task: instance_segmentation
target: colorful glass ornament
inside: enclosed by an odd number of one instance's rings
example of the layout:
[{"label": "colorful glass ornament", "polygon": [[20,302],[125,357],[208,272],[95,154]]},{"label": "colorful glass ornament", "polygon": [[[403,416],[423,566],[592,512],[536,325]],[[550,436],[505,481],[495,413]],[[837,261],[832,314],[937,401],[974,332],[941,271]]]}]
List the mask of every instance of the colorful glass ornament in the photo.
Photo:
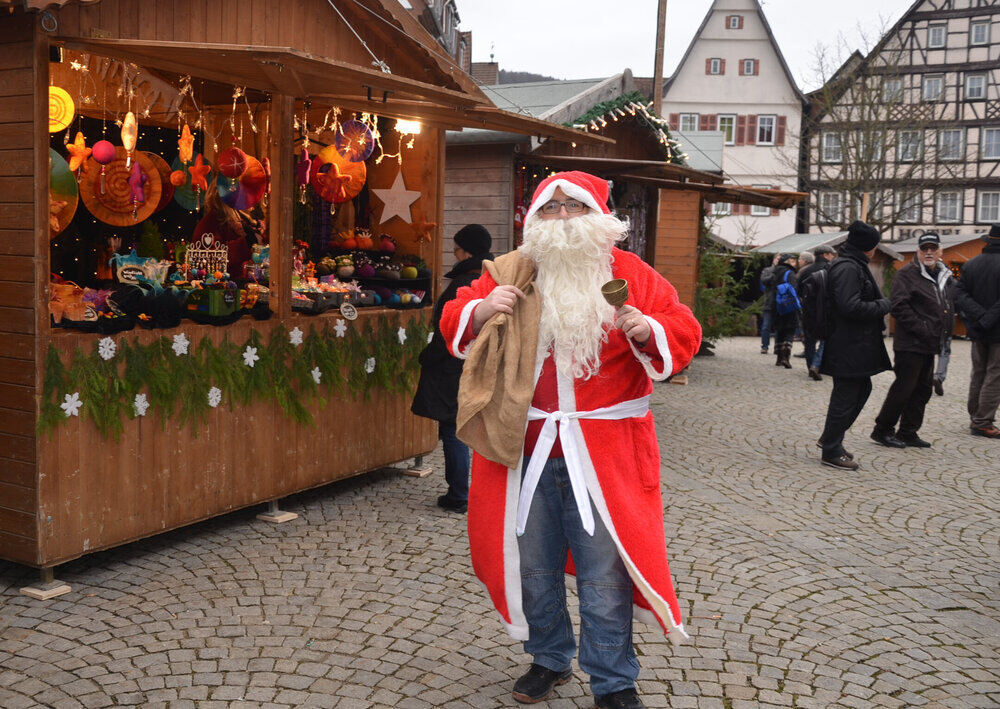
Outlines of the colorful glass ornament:
[{"label": "colorful glass ornament", "polygon": [[335,135],[335,146],[339,154],[352,162],[364,162],[373,152],[375,145],[374,135],[370,128],[364,123],[358,120],[350,120],[340,125]]}]

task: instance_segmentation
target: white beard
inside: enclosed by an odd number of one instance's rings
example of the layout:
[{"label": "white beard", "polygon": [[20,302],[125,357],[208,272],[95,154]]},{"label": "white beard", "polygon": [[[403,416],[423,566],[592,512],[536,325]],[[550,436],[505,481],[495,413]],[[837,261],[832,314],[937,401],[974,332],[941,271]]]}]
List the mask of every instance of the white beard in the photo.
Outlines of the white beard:
[{"label": "white beard", "polygon": [[612,278],[612,247],[627,235],[628,225],[613,215],[591,213],[579,217],[549,220],[533,217],[525,224],[521,254],[535,262],[537,268],[536,287],[541,298],[540,344],[544,351],[552,346],[558,373],[575,378],[588,378],[596,374],[600,366],[600,350],[614,321],[615,310],[603,297],[600,287]]}]

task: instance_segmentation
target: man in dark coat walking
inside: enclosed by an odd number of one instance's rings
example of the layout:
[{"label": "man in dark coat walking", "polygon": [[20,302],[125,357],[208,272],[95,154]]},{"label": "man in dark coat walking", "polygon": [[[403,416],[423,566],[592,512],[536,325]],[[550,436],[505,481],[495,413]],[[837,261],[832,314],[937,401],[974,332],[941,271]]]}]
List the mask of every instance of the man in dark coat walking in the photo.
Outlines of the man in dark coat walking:
[{"label": "man in dark coat walking", "polygon": [[[806,300],[809,289],[806,284],[809,278],[819,271],[826,270],[837,254],[831,246],[822,245],[812,250],[813,261],[800,270],[798,274],[798,290],[804,311],[807,307]],[[807,327],[803,317],[803,342],[806,364],[810,378],[818,381],[822,379],[819,370],[819,366],[822,360],[823,343],[816,333],[810,331]],[[800,257],[801,262],[808,252],[804,252]]]},{"label": "man in dark coat walking", "polygon": [[447,493],[438,498],[437,505],[443,509],[463,513],[467,511],[469,488],[469,466],[470,456],[468,447],[456,437],[457,395],[464,362],[452,356],[448,350],[440,330],[440,319],[445,304],[456,297],[458,289],[469,285],[480,276],[483,260],[494,258],[490,252],[491,236],[486,228],[477,224],[470,224],[459,230],[454,237],[454,254],[458,261],[445,277],[452,280],[435,303],[433,314],[433,337],[420,356],[421,372],[411,409],[416,415],[437,420],[445,459],[445,476],[448,487]]},{"label": "man in dark coat walking", "polygon": [[770,272],[762,275],[761,283],[767,287],[769,293],[774,292],[773,328],[775,335],[775,350],[776,358],[775,365],[791,369],[792,365],[790,361],[795,331],[798,321],[798,311],[780,313],[777,304],[777,290],[784,282],[795,288],[797,284],[796,271],[796,255],[791,253],[783,253],[778,256],[778,261]]},{"label": "man in dark coat walking", "polygon": [[891,295],[891,313],[895,320],[895,331],[893,340],[895,379],[877,416],[871,438],[880,444],[890,447],[931,447],[930,443],[920,438],[917,433],[923,421],[924,411],[932,393],[935,356],[942,351],[942,345],[950,333],[953,309],[950,269],[940,262],[940,237],[929,231],[918,238],[918,253],[913,260],[898,271],[893,281]]},{"label": "man in dark coat walking", "polygon": [[994,224],[983,239],[987,244],[981,254],[970,260],[963,266],[961,276],[956,285],[956,303],[965,323],[969,338],[972,342],[972,374],[967,406],[970,417],[970,432],[975,435],[996,439],[1000,438],[1000,431],[994,423],[1000,401],[1000,224]]},{"label": "man in dark coat walking", "polygon": [[832,317],[832,332],[827,339],[820,372],[834,377],[824,430],[820,439],[823,465],[855,471],[860,465],[843,447],[844,435],[861,412],[872,390],[871,377],[892,367],[883,339],[884,318],[890,309],[890,301],[883,297],[869,268],[869,261],[882,237],[876,228],[857,220],[849,226],[847,240],[841,249],[840,256],[831,264],[829,274]]}]

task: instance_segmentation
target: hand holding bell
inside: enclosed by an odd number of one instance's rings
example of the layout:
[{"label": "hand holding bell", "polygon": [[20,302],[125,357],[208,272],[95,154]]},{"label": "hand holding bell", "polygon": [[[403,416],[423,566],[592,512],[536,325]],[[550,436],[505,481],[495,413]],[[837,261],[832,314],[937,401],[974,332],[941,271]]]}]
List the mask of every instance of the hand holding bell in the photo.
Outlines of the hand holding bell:
[{"label": "hand holding bell", "polygon": [[623,331],[625,335],[641,345],[645,345],[651,335],[651,328],[642,313],[636,307],[624,305],[629,296],[627,280],[622,279],[614,279],[602,285],[601,290],[602,294],[608,303],[616,308],[616,326]]}]

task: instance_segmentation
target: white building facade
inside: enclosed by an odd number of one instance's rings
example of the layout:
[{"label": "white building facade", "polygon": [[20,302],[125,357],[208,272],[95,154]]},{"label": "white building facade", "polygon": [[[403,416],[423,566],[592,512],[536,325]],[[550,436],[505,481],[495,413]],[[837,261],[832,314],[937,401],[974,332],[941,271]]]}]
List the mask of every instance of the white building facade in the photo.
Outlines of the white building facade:
[{"label": "white building facade", "polygon": [[[720,131],[725,135],[721,164],[715,168],[739,186],[798,191],[800,129],[804,99],[782,56],[758,0],[715,0],[674,74],[665,85],[663,111],[669,118],[671,129],[689,156],[696,141],[686,141],[684,137],[708,131]],[[796,232],[795,210],[778,210],[720,203],[715,205],[712,232],[731,243],[757,247]]]},{"label": "white building facade", "polygon": [[[805,187],[810,192],[809,231],[836,231],[857,214],[862,194],[870,195],[868,220],[881,227],[889,240],[904,240],[932,230],[944,235],[975,234],[1000,221],[1000,0],[917,0],[869,55],[855,64],[847,90],[826,93],[814,114],[817,118],[808,128],[808,169]],[[855,105],[874,95],[869,84],[879,90],[878,110],[866,120],[850,121]],[[858,169],[867,156],[858,150],[864,135],[878,153],[871,169]]]}]

